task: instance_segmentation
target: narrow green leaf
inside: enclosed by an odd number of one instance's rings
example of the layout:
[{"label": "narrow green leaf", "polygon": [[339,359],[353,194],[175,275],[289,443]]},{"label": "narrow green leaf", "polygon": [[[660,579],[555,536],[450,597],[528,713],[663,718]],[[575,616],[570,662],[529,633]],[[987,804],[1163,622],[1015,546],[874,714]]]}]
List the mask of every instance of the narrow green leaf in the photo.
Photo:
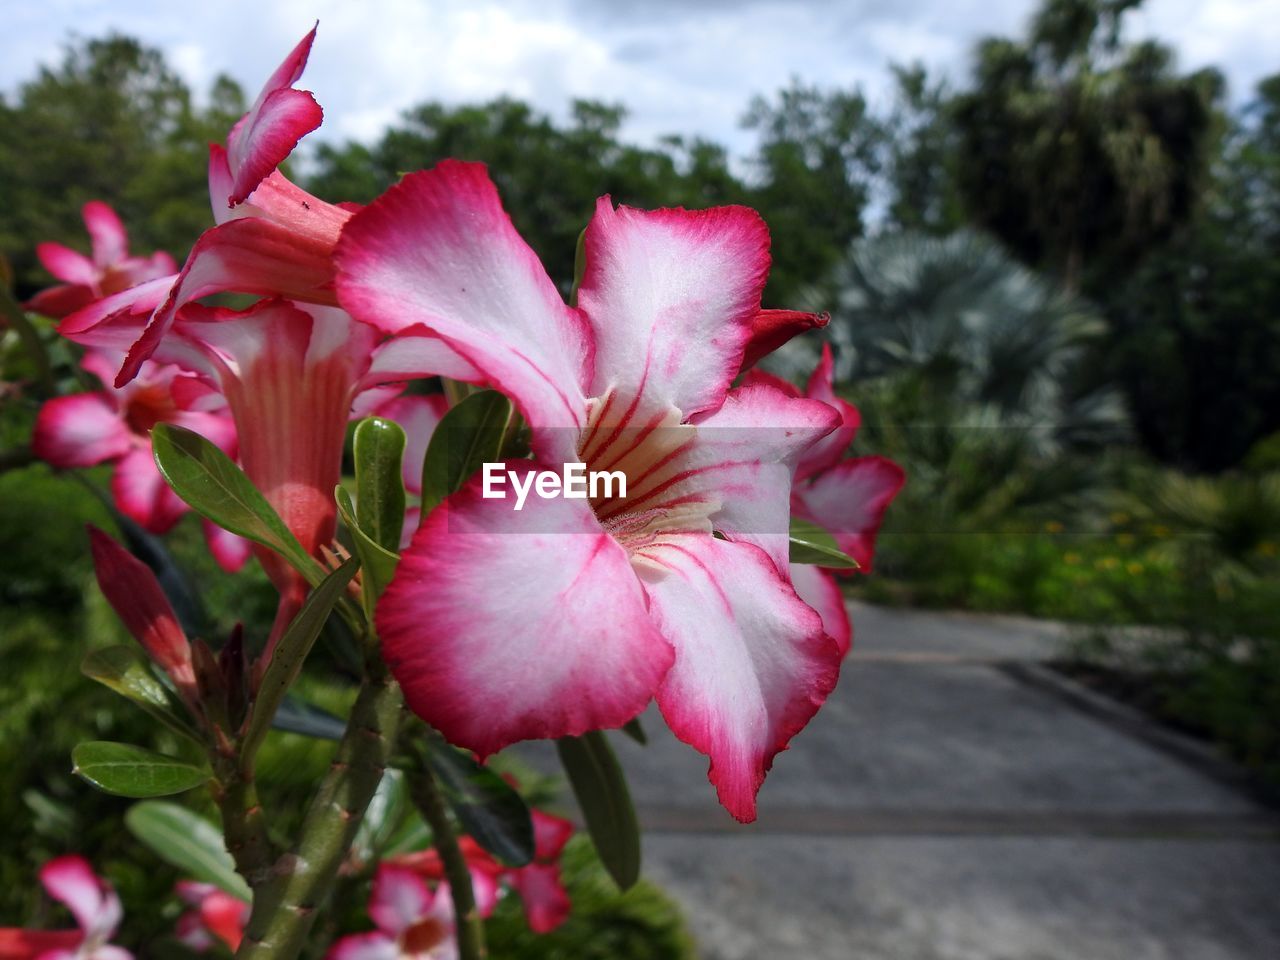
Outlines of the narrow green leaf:
[{"label": "narrow green leaf", "polygon": [[641,724],[639,716],[629,721],[620,728],[622,732],[634,741],[642,746],[648,746],[648,741],[647,736]]},{"label": "narrow green leaf", "polygon": [[859,564],[841,550],[832,534],[819,526],[808,521],[792,517],[790,529],[790,562],[801,564],[811,564],[840,569],[857,569]]},{"label": "narrow green leaf", "polygon": [[167,688],[151,671],[148,660],[142,651],[131,645],[117,645],[89,652],[80,664],[82,673],[135,703],[175,732],[196,742],[203,742],[200,733],[181,716]]},{"label": "narrow green leaf", "polygon": [[557,741],[557,750],[583,814],[590,835],[602,862],[621,890],[629,889],[639,878],[641,856],[639,826],[624,773],[603,732],[594,731],[578,738],[562,738]]},{"label": "narrow green leaf", "polygon": [[585,244],[586,227],[579,234],[575,250],[575,261],[573,282],[569,299],[569,304],[572,308],[577,306],[578,292],[585,274],[586,265]]},{"label": "narrow green leaf", "polygon": [[335,488],[335,498],[340,516],[350,532],[354,548],[362,570],[362,580],[366,603],[366,612],[371,615],[376,601],[393,577],[399,558],[397,553],[389,552],[373,540],[360,525],[356,518],[356,511],[348,491],[340,485]]},{"label": "narrow green leaf", "polygon": [[346,722],[337,716],[314,705],[301,700],[295,696],[289,694],[277,710],[272,724],[273,728],[281,731],[323,740],[340,741],[346,730]]},{"label": "narrow green leaf", "polygon": [[362,819],[352,848],[355,856],[367,862],[380,860],[383,852],[401,827],[411,806],[403,773],[396,769],[387,769],[384,774]]},{"label": "narrow green leaf", "polygon": [[376,543],[389,553],[398,552],[405,511],[405,492],[401,470],[401,465],[406,439],[403,429],[392,421],[374,417],[363,420],[355,429],[353,445],[357,491],[357,518],[360,528]]},{"label": "narrow green leaf", "polygon": [[134,836],[162,859],[194,879],[213,884],[236,897],[248,901],[252,898],[248,885],[237,873],[219,828],[186,808],[170,802],[148,801],[132,806],[125,816],[126,826]]},{"label": "narrow green leaf", "polygon": [[517,867],[529,864],[536,853],[531,815],[522,797],[496,772],[479,764],[467,753],[451,746],[441,740],[432,744],[427,751],[427,761],[447,801],[466,831],[485,849],[507,865]]},{"label": "narrow green leaf", "polygon": [[448,496],[459,489],[486,462],[498,462],[504,438],[512,413],[511,403],[501,394],[490,389],[469,395],[443,417],[433,434],[424,459],[421,511],[424,516]]},{"label": "narrow green leaf", "polygon": [[151,435],[154,455],[159,470],[171,488],[198,513],[230,531],[269,548],[279,554],[314,584],[325,575],[320,564],[306,552],[269,503],[234,462],[212,443],[195,432],[165,422],[154,426]]},{"label": "narrow green leaf", "polygon": [[104,792],[126,797],[141,798],[166,796],[192,789],[208,781],[210,777],[209,769],[182,760],[132,745],[105,741],[89,741],[77,745],[72,752],[75,773]]},{"label": "narrow green leaf", "polygon": [[331,612],[354,575],[358,561],[353,558],[328,575],[308,596],[303,605],[278,642],[265,672],[252,708],[251,717],[242,747],[242,760],[251,760],[271,727],[277,710],[299,674],[305,661]]}]

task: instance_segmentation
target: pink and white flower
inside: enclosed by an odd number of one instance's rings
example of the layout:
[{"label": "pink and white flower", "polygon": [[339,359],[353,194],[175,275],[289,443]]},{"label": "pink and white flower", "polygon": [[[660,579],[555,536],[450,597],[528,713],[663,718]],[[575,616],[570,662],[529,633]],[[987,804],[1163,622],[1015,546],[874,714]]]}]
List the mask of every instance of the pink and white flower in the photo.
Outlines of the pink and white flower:
[{"label": "pink and white flower", "polygon": [[[104,384],[100,391],[53,398],[42,406],[34,428],[32,446],[35,455],[56,468],[88,467],[106,463],[115,465],[110,488],[119,511],[153,533],[166,533],[189,509],[164,482],[153,460],[150,431],[159,422],[173,423],[201,434],[231,456],[236,452],[235,428],[224,407],[205,410],[182,409],[194,386],[176,365],[145,364],[138,378],[118,390],[111,385],[120,357],[108,350],[87,352],[81,366]],[[203,528],[211,551],[222,568],[234,573],[248,558],[248,542],[206,521]]]},{"label": "pink and white flower", "polygon": [[[831,531],[840,549],[857,562],[859,573],[871,572],[877,534],[889,505],[905,483],[905,472],[896,464],[882,456],[844,457],[862,422],[857,408],[836,394],[833,382],[833,359],[829,345],[824,345],[820,362],[811,375],[803,393],[788,382],[764,372],[752,371],[745,380],[749,383],[768,384],[791,395],[824,401],[840,413],[840,427],[808,449],[799,462],[792,498],[792,514]],[[845,655],[852,647],[852,629],[841,589],[832,572],[813,565],[791,564],[791,580],[801,598],[821,614],[828,633],[836,639]]]},{"label": "pink and white flower", "polygon": [[342,937],[328,952],[326,960],[454,960],[458,956],[454,934],[453,908],[447,885],[441,884],[433,892],[413,870],[382,863],[375,874],[368,911],[377,929],[373,932]]},{"label": "pink and white flower", "polygon": [[94,200],[83,205],[82,215],[90,237],[92,253],[90,257],[57,243],[47,242],[38,244],[35,252],[47,271],[64,283],[39,292],[25,304],[26,309],[55,318],[62,318],[104,297],[130,289],[140,283],[173,274],[177,267],[168,253],[158,252],[149,257],[129,256],[127,233],[116,212],[104,202]]},{"label": "pink and white flower", "polygon": [[173,325],[183,305],[223,290],[278,297],[324,305],[336,304],[332,288],[332,253],[343,225],[352,214],[349,209],[320,200],[288,181],[277,169],[303,136],[320,125],[323,113],[310,93],[292,88],[304,70],[315,35],[313,27],[266,82],[249,111],[230,129],[225,146],[211,146],[208,182],[215,226],[200,236],[180,271],[102,300],[68,318],[60,329],[69,336],[84,332],[105,322],[123,317],[139,330],[115,382],[120,385],[134,378]]},{"label": "pink and white flower", "polygon": [[88,862],[78,855],[67,855],[48,862],[40,870],[40,880],[49,896],[63,904],[70,910],[79,927],[79,931],[40,931],[9,928],[0,930],[0,958],[7,960],[132,960],[132,953],[108,942],[115,934],[122,918],[121,902],[111,886],[96,875]]},{"label": "pink and white flower", "polygon": [[788,581],[787,558],[791,476],[805,450],[839,425],[831,407],[760,384],[731,389],[761,316],[760,299],[769,265],[767,229],[746,207],[642,212],[601,199],[585,238],[586,266],[577,309],[565,305],[537,259],[512,226],[482,165],[446,161],[433,170],[410,175],[350,221],[338,246],[337,290],[348,312],[390,334],[426,327],[475,372],[460,379],[493,385],[511,397],[531,427],[536,461],[507,464],[516,473],[581,461],[591,470],[623,470],[629,479],[626,498],[532,500],[516,513],[510,501],[485,499],[476,480],[424,519],[377,611],[383,650],[412,707],[451,741],[486,756],[518,740],[566,736],[624,724],[655,698],[676,735],[711,757],[709,775],[723,804],[740,820],[755,818],[755,796],[774,757],[811,718],[837,681],[839,647]]},{"label": "pink and white flower", "polygon": [[178,940],[192,950],[204,953],[219,943],[233,952],[239,948],[251,910],[251,905],[211,884],[182,880],[176,886],[177,895],[191,908],[179,918],[176,930]]}]

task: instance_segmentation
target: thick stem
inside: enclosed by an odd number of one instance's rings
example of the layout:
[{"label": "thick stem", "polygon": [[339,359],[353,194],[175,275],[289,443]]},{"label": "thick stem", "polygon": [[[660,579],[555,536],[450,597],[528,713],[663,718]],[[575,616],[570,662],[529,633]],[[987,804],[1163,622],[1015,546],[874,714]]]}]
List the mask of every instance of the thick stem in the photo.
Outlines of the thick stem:
[{"label": "thick stem", "polygon": [[424,767],[409,774],[408,779],[410,795],[432,832],[432,840],[441,860],[454,904],[456,936],[460,960],[483,960],[487,956],[482,921],[476,904],[470,872],[442,797],[429,770]]},{"label": "thick stem", "polygon": [[244,940],[235,956],[241,960],[293,960],[300,954],[317,917],[317,909],[331,889],[390,758],[398,730],[403,704],[401,692],[380,662],[372,658],[333,764],[308,808],[296,847],[277,861],[266,880],[254,888],[254,904]]},{"label": "thick stem", "polygon": [[235,863],[237,870],[255,889],[268,880],[274,855],[268,832],[265,816],[252,780],[240,775],[232,762],[220,777],[220,785],[213,791],[221,814],[226,845]]}]

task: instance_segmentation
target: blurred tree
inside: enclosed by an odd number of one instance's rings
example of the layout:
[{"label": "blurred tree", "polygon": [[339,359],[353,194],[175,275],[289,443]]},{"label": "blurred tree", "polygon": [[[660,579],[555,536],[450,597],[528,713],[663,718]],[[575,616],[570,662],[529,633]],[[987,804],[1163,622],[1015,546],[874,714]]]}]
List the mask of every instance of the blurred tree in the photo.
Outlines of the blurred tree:
[{"label": "blurred tree", "polygon": [[427,168],[447,157],[486,162],[514,223],[547,265],[550,275],[564,285],[571,281],[577,236],[590,218],[597,197],[608,192],[616,202],[640,206],[704,206],[741,199],[744,189],[730,171],[725,150],[705,141],[668,138],[656,148],[643,148],[621,142],[618,134],[626,113],[622,107],[587,101],[574,101],[569,124],[561,126],[522,102],[504,98],[477,106],[450,107],[430,102],[413,108],[372,147],[354,143],[319,147],[317,168],[308,186],[325,197],[368,202],[407,171]]},{"label": "blurred tree", "polygon": [[885,135],[883,177],[888,195],[886,225],[892,228],[942,235],[964,227],[964,214],[956,183],[955,158],[957,151],[957,131],[950,112],[952,95],[944,81],[932,81],[924,64],[916,63],[910,66],[892,65],[896,86],[894,103],[884,121]]},{"label": "blurred tree", "polygon": [[194,105],[190,91],[157,51],[124,36],[111,35],[70,45],[57,68],[42,67],[36,78],[20,87],[13,99],[0,98],[0,183],[4,183],[5,201],[0,208],[0,249],[13,261],[21,293],[49,283],[34,257],[35,243],[52,239],[83,250],[87,244],[78,208],[89,199],[101,199],[115,207],[128,227],[137,250],[167,249],[181,260],[188,246],[209,222],[206,170],[208,142],[223,139],[229,126],[244,111],[244,98],[236,83],[222,76],[214,84],[207,108]]},{"label": "blurred tree", "polygon": [[756,97],[743,120],[745,126],[758,132],[759,146],[751,161],[755,176],[749,200],[768,221],[773,237],[773,268],[769,287],[775,302],[786,303],[804,285],[827,272],[850,242],[863,234],[863,218],[880,165],[885,134],[882,124],[870,114],[865,98],[858,91],[826,91],[794,81],[771,99]]},{"label": "blurred tree", "polygon": [[1138,271],[1107,298],[1113,330],[1100,374],[1121,383],[1126,391],[1140,437],[1147,449],[1164,461],[1186,469],[1219,471],[1238,464],[1257,441],[1280,430],[1280,247],[1280,78],[1279,74],[1260,83],[1256,98],[1231,129],[1204,208],[1188,228],[1149,257]]},{"label": "blurred tree", "polygon": [[1068,287],[1096,292],[1191,217],[1207,177],[1219,130],[1214,107],[1224,84],[1212,69],[1189,75],[1175,73],[1173,51],[1157,42],[1122,43],[1121,20],[1141,0],[1044,0],[1026,39],[988,38],[977,48],[974,86],[957,97],[952,107],[959,135],[958,184],[972,221],[994,232],[1025,262],[1056,271]]}]

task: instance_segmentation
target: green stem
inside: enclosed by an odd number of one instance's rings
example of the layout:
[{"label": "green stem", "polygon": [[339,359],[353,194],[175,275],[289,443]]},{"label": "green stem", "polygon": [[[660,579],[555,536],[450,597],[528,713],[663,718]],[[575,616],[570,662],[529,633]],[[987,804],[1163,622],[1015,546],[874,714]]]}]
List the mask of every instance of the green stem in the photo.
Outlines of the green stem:
[{"label": "green stem", "polygon": [[213,791],[221,814],[226,846],[234,861],[238,872],[256,889],[268,880],[274,853],[269,837],[265,816],[252,779],[236,770],[234,764],[222,763],[218,785]]},{"label": "green stem", "polygon": [[308,808],[295,849],[278,860],[265,880],[254,887],[254,904],[244,940],[235,956],[241,960],[293,960],[300,955],[318,915],[318,908],[329,893],[387,765],[395,743],[403,705],[402,694],[381,662],[372,657],[333,764]]},{"label": "green stem", "polygon": [[58,393],[47,349],[37,330],[31,323],[21,306],[14,298],[6,286],[0,282],[0,313],[17,334],[36,369],[36,376],[44,396],[50,397]]},{"label": "green stem", "polygon": [[487,955],[482,921],[475,900],[470,872],[442,797],[430,772],[424,766],[408,774],[410,796],[431,829],[433,843],[440,856],[454,905],[456,936],[460,960],[483,960]]}]

